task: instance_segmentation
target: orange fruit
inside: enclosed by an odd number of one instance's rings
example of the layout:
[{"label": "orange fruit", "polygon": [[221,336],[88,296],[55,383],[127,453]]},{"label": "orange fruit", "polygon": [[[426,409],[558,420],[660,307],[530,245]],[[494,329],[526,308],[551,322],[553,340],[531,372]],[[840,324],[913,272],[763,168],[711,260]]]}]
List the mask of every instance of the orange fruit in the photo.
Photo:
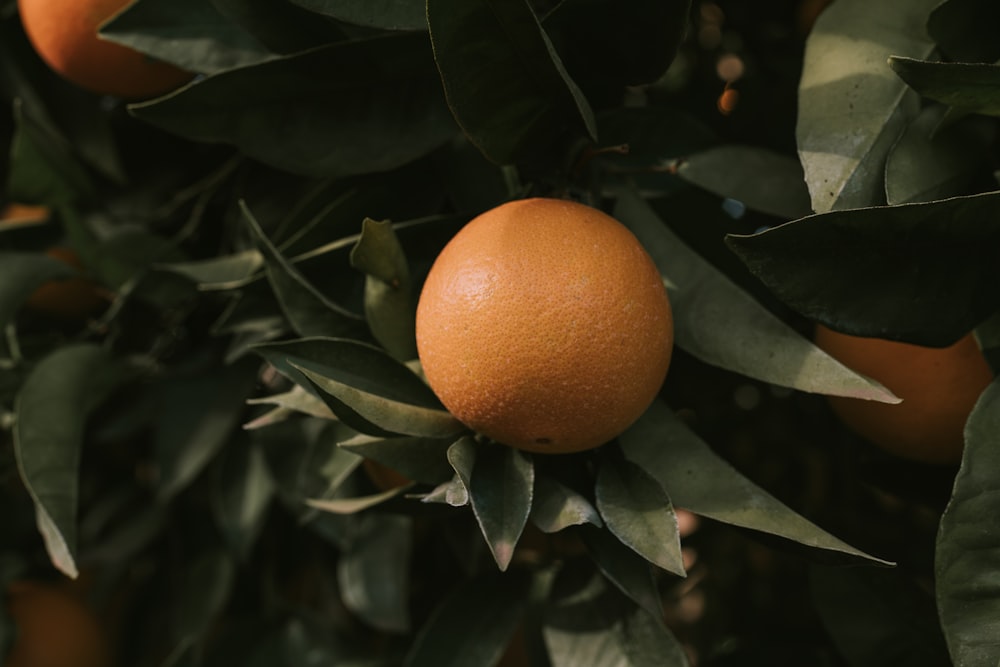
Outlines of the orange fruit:
[{"label": "orange fruit", "polygon": [[20,581],[9,584],[6,601],[8,612],[16,626],[16,636],[4,667],[107,667],[111,664],[110,649],[102,627],[96,615],[80,600],[56,586],[28,581]]},{"label": "orange fruit", "polygon": [[130,0],[18,0],[18,9],[25,32],[39,56],[56,72],[68,81],[93,92],[113,95],[129,99],[140,99],[152,97],[168,92],[187,82],[193,75],[170,64],[152,58],[126,46],[102,39],[97,34],[98,28],[106,21],[130,4]]},{"label": "orange fruit", "polygon": [[929,463],[952,464],[961,460],[964,443],[964,425],[977,399],[994,377],[973,335],[967,335],[947,348],[932,348],[874,338],[857,337],[839,333],[821,325],[816,328],[816,344],[848,367],[881,383],[903,400],[897,405],[844,397],[828,397],[832,409],[849,428],[894,455],[911,460]]},{"label": "orange fruit", "polygon": [[667,294],[655,264],[632,233],[615,219],[589,206],[564,200],[536,198],[509,202],[481,214],[458,232],[436,259],[422,289],[416,315],[417,350],[427,381],[447,409],[472,430],[509,446],[541,453],[566,453],[594,448],[617,436],[645,411],[664,382],[672,354],[673,322]]},{"label": "orange fruit", "polygon": [[46,206],[22,204],[21,203],[11,202],[0,208],[0,223],[7,222],[39,222],[48,219],[51,210]]},{"label": "orange fruit", "polygon": [[[97,284],[82,275],[77,275],[65,280],[52,280],[38,287],[26,300],[25,307],[35,313],[54,319],[77,322],[82,321],[104,309],[108,304],[107,299],[103,297]],[[68,248],[56,246],[46,250],[46,254],[71,266],[79,272],[83,267],[76,253]]]}]

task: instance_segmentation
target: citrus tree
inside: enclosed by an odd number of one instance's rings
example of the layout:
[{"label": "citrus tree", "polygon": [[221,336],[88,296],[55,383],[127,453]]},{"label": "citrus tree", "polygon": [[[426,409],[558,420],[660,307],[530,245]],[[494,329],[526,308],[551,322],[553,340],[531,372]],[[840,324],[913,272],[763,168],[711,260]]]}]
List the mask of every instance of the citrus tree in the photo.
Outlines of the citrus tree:
[{"label": "citrus tree", "polygon": [[993,378],[1000,359],[1000,197],[996,173],[1000,78],[996,4],[987,0],[368,0],[136,0],[0,0],[0,509],[0,647],[11,665],[240,665],[669,666],[700,665],[996,665],[1000,657],[1000,390]]}]

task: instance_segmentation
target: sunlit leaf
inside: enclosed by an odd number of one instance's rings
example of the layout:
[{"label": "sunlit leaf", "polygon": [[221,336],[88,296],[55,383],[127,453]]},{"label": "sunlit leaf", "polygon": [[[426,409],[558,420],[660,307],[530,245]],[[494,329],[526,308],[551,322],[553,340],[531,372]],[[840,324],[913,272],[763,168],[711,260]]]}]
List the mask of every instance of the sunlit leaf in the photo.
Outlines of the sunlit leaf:
[{"label": "sunlit leaf", "polygon": [[815,212],[822,213],[835,209],[866,207],[884,203],[884,166],[886,156],[907,123],[918,112],[918,99],[885,64],[889,56],[927,57],[935,47],[924,28],[928,15],[940,0],[891,0],[874,4],[861,0],[837,0],[820,15],[807,41],[799,92],[798,121],[796,131],[798,149]]},{"label": "sunlit leaf", "polygon": [[943,346],[954,343],[1000,307],[1000,265],[993,250],[1000,239],[1000,191],[919,204],[831,212],[794,221],[751,236],[728,236],[726,241],[747,266],[780,299],[806,317],[844,333],[893,339],[924,345]]},{"label": "sunlit leaf", "polygon": [[774,384],[810,392],[860,397],[887,402],[897,400],[888,390],[869,379],[860,376],[833,359],[771,313],[717,269],[694,252],[660,220],[648,204],[629,190],[621,194],[614,211],[615,217],[631,229],[652,257],[666,280],[674,317],[675,343],[687,352],[707,363]]},{"label": "sunlit leaf", "polygon": [[515,163],[544,155],[556,137],[567,132],[595,135],[595,123],[589,104],[565,71],[559,57],[526,0],[497,3],[486,0],[427,0],[427,15],[434,55],[450,108],[469,139],[491,160],[500,164]]},{"label": "sunlit leaf", "polygon": [[[513,572],[505,574],[493,573],[464,583],[445,599],[420,631],[404,663],[404,667],[422,667],[427,664],[442,667],[493,667],[502,654],[524,612],[528,602],[530,579],[521,573]],[[483,613],[484,600],[489,602],[489,613]]]},{"label": "sunlit leaf", "polygon": [[85,425],[88,417],[127,376],[106,350],[96,345],[81,343],[60,347],[39,362],[32,370],[18,393],[15,405],[14,450],[22,480],[35,505],[36,521],[53,565],[69,577],[77,577],[77,512],[79,500],[79,473]]},{"label": "sunlit leaf", "polygon": [[715,453],[659,400],[632,427],[618,438],[627,458],[640,466],[663,486],[677,506],[716,520],[778,536],[812,547],[833,551],[880,564],[886,563],[851,546],[831,535],[786,506],[748,479]]},{"label": "sunlit leaf", "polygon": [[1000,660],[1000,583],[996,576],[996,554],[1000,546],[1000,408],[1000,381],[994,381],[981,397],[969,418],[965,430],[966,445],[961,467],[956,478],[952,498],[942,517],[937,537],[935,568],[937,604],[952,660],[959,666],[996,665]]},{"label": "sunlit leaf", "polygon": [[407,632],[410,626],[409,600],[410,580],[410,558],[413,545],[413,519],[403,515],[368,514],[360,525],[357,537],[337,562],[337,578],[345,606],[369,624],[387,632]]},{"label": "sunlit leaf", "polygon": [[1000,116],[1000,65],[985,63],[957,63],[937,62],[901,57],[892,57],[889,62],[894,72],[911,87],[923,96],[965,111],[992,116]]}]

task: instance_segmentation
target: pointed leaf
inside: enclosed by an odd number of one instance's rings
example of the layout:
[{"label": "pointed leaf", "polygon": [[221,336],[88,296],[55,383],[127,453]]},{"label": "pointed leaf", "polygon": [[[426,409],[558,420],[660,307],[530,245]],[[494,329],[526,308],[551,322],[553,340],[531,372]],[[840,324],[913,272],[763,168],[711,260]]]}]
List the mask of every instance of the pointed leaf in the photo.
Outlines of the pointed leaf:
[{"label": "pointed leaf", "polygon": [[659,618],[663,617],[663,608],[657,588],[653,568],[649,561],[625,544],[609,530],[583,529],[580,534],[587,549],[595,564],[605,577],[634,602],[653,616]]},{"label": "pointed leaf", "polygon": [[[502,654],[521,619],[528,602],[530,579],[522,573],[513,572],[502,575],[494,573],[463,583],[445,599],[421,630],[404,662],[404,667],[422,667],[429,664],[438,667],[493,667]],[[489,614],[483,613],[484,601],[488,601]]]},{"label": "pointed leaf", "polygon": [[344,605],[368,624],[387,632],[407,632],[410,627],[409,601],[410,583],[410,558],[413,545],[413,519],[404,515],[370,514],[365,516],[356,538],[337,561],[337,577]]},{"label": "pointed leaf", "polygon": [[104,348],[91,344],[80,343],[60,347],[39,362],[24,381],[15,403],[14,451],[21,477],[34,503],[38,527],[53,565],[72,579],[77,576],[77,515],[79,488],[79,470],[86,419],[126,377]]},{"label": "pointed leaf", "polygon": [[233,552],[246,558],[255,543],[262,527],[275,490],[275,485],[260,447],[254,443],[238,442],[224,451],[219,463],[213,491],[212,507],[220,530]]},{"label": "pointed leaf", "polygon": [[778,536],[812,547],[833,551],[881,564],[887,562],[864,553],[829,534],[799,515],[749,480],[716,454],[663,403],[657,400],[636,424],[618,438],[627,458],[640,466],[663,486],[677,506],[716,520]]},{"label": "pointed leaf", "polygon": [[349,0],[290,0],[296,5],[341,21],[363,26],[385,30],[426,30],[425,5],[424,0],[368,0],[362,4]]},{"label": "pointed leaf", "polygon": [[892,70],[907,84],[923,96],[942,103],[968,112],[1000,117],[1000,65],[984,63],[956,63],[936,62],[895,56],[889,59]]},{"label": "pointed leaf", "polygon": [[332,301],[324,295],[302,275],[300,271],[280,253],[263,231],[244,203],[242,209],[245,220],[252,233],[265,260],[268,279],[288,320],[300,335],[307,336],[325,335],[330,336],[357,334],[362,328],[360,318]]},{"label": "pointed leaf", "polygon": [[631,229],[652,257],[666,279],[674,316],[675,343],[687,352],[707,363],[774,384],[809,392],[860,397],[887,402],[899,401],[887,389],[845,367],[780,320],[687,246],[657,216],[648,204],[629,190],[621,194],[615,209],[615,217]]},{"label": "pointed leaf", "polygon": [[1000,379],[984,392],[970,416],[965,429],[966,445],[960,470],[956,478],[952,497],[941,520],[937,537],[935,568],[937,604],[952,660],[958,667],[1000,664],[1000,583],[996,575],[996,554],[1000,548],[1000,416]]},{"label": "pointed leaf", "polygon": [[359,435],[341,443],[341,447],[356,454],[390,467],[404,476],[417,482],[437,485],[451,478],[453,471],[447,459],[447,451],[453,442],[454,438],[426,438],[400,437],[382,438],[363,435]]},{"label": "pointed leaf", "polygon": [[[954,343],[1000,307],[1000,268],[994,249],[1000,241],[1000,192],[926,203],[835,212],[803,218],[750,236],[727,236],[726,243],[777,297],[806,317],[844,333],[893,339],[929,346],[945,346]],[[849,271],[845,271],[844,258],[850,258]]]},{"label": "pointed leaf", "polygon": [[505,571],[510,563],[516,544],[527,521],[531,506],[534,477],[533,460],[518,450],[508,447],[494,444],[479,446],[469,437],[458,440],[448,451],[448,458],[468,491],[470,503],[484,537],[500,570]]},{"label": "pointed leaf", "polygon": [[254,248],[233,254],[192,261],[157,264],[158,269],[175,272],[188,278],[199,284],[202,290],[225,289],[231,286],[239,286],[263,269],[265,264],[263,255]]},{"label": "pointed leaf", "polygon": [[395,358],[404,361],[417,358],[415,334],[415,311],[409,267],[402,247],[389,221],[380,222],[365,218],[361,237],[351,251],[350,260],[352,266],[366,274],[365,289],[365,316],[375,338]]},{"label": "pointed leaf", "polygon": [[834,209],[866,207],[883,203],[885,157],[908,121],[918,110],[918,98],[884,64],[890,55],[925,57],[935,48],[924,28],[927,17],[940,0],[889,0],[875,4],[862,0],[838,0],[820,15],[807,41],[799,92],[799,113],[796,132],[799,154],[805,173],[814,212],[821,213]]},{"label": "pointed leaf", "polygon": [[341,515],[349,515],[358,513],[384,503],[405,493],[413,485],[413,483],[365,496],[336,498],[324,500],[320,499],[306,499],[306,503],[309,507],[329,513]]},{"label": "pointed leaf", "polygon": [[39,287],[49,281],[69,278],[74,275],[73,269],[65,263],[41,253],[25,253],[5,252],[0,254],[0,330],[14,320],[17,312],[26,299]]},{"label": "pointed leaf", "polygon": [[[323,401],[300,386],[296,384],[290,391],[267,397],[250,399],[246,402],[250,405],[273,405],[291,412],[296,412],[326,419],[336,419],[335,415]],[[254,428],[259,426],[246,425],[245,428]]]},{"label": "pointed leaf", "polygon": [[590,524],[599,527],[604,525],[596,508],[582,495],[548,476],[536,474],[535,478],[534,495],[530,516],[533,523],[545,533],[554,533],[573,525]]},{"label": "pointed leaf", "polygon": [[191,72],[210,73],[252,64],[276,57],[254,37],[236,24],[230,21],[210,2],[195,0],[143,0],[129,5],[100,28],[99,33],[102,38],[119,43],[160,60],[169,62]]},{"label": "pointed leaf", "polygon": [[130,113],[154,126],[196,141],[231,143],[250,157],[292,173],[313,176],[337,177],[385,171],[403,165],[433,150],[454,135],[456,127],[441,94],[426,36],[420,33],[395,33],[366,39],[337,43],[258,64],[214,74],[163,98],[129,106]]},{"label": "pointed leaf", "polygon": [[805,185],[801,163],[797,159],[756,147],[737,145],[725,145],[690,155],[679,162],[677,173],[685,180],[720,196],[738,200],[751,209],[786,219],[796,219],[811,213],[809,193]]},{"label": "pointed leaf", "polygon": [[346,423],[357,430],[375,435],[400,434],[431,438],[444,438],[455,435],[464,430],[464,426],[446,411],[388,399],[343,383],[301,366],[294,366],[320,394],[332,411]]},{"label": "pointed leaf", "polygon": [[526,1],[492,2],[488,0],[427,0],[427,19],[436,62],[448,101],[455,118],[471,141],[491,160],[500,164],[521,162],[544,153],[554,139],[568,131],[596,136],[595,123],[591,109],[574,82],[570,79],[546,34]]}]

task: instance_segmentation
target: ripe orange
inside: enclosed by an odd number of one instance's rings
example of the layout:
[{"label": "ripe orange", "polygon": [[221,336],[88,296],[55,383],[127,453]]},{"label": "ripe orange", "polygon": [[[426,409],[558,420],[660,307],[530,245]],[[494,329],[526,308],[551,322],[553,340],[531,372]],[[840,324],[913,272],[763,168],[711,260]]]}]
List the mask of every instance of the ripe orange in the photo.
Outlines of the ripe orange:
[{"label": "ripe orange", "polygon": [[21,203],[11,202],[0,208],[0,223],[9,222],[40,222],[46,220],[50,214],[50,209],[46,206],[22,204]]},{"label": "ripe orange", "polygon": [[889,404],[853,398],[829,397],[831,408],[847,426],[885,450],[900,457],[921,462],[949,464],[960,461],[964,444],[964,425],[978,397],[992,380],[993,374],[973,336],[969,334],[950,347],[932,348],[873,338],[856,337],[839,333],[819,325],[816,330],[816,342],[819,347],[849,367],[880,382],[903,400],[900,404]]},{"label": "ripe orange", "polygon": [[[109,303],[102,295],[97,284],[82,275],[77,275],[65,280],[55,280],[47,282],[36,289],[25,302],[25,307],[33,312],[54,319],[70,322],[79,322],[104,309]],[[79,258],[74,251],[68,248],[56,246],[48,249],[46,254],[71,266],[79,272],[83,268]]]},{"label": "ripe orange", "polygon": [[57,73],[72,83],[96,93],[108,94],[130,99],[141,99],[160,95],[180,86],[192,78],[192,74],[122,45],[99,38],[97,31],[102,24],[130,4],[130,0],[18,0],[19,11],[26,34],[40,57]]},{"label": "ripe orange", "polygon": [[534,452],[565,453],[593,448],[617,436],[644,412],[659,390],[667,372],[672,352],[673,324],[668,297],[656,266],[632,233],[613,218],[593,208],[564,200],[536,198],[509,202],[484,213],[466,225],[445,247],[430,270],[417,307],[416,328],[418,352],[428,383],[449,411],[469,427],[503,444]]},{"label": "ripe orange", "polygon": [[81,601],[67,592],[55,586],[35,582],[19,581],[11,584],[7,591],[7,609],[16,626],[16,637],[4,667],[107,667],[111,664],[110,649],[102,627],[94,613]]}]

